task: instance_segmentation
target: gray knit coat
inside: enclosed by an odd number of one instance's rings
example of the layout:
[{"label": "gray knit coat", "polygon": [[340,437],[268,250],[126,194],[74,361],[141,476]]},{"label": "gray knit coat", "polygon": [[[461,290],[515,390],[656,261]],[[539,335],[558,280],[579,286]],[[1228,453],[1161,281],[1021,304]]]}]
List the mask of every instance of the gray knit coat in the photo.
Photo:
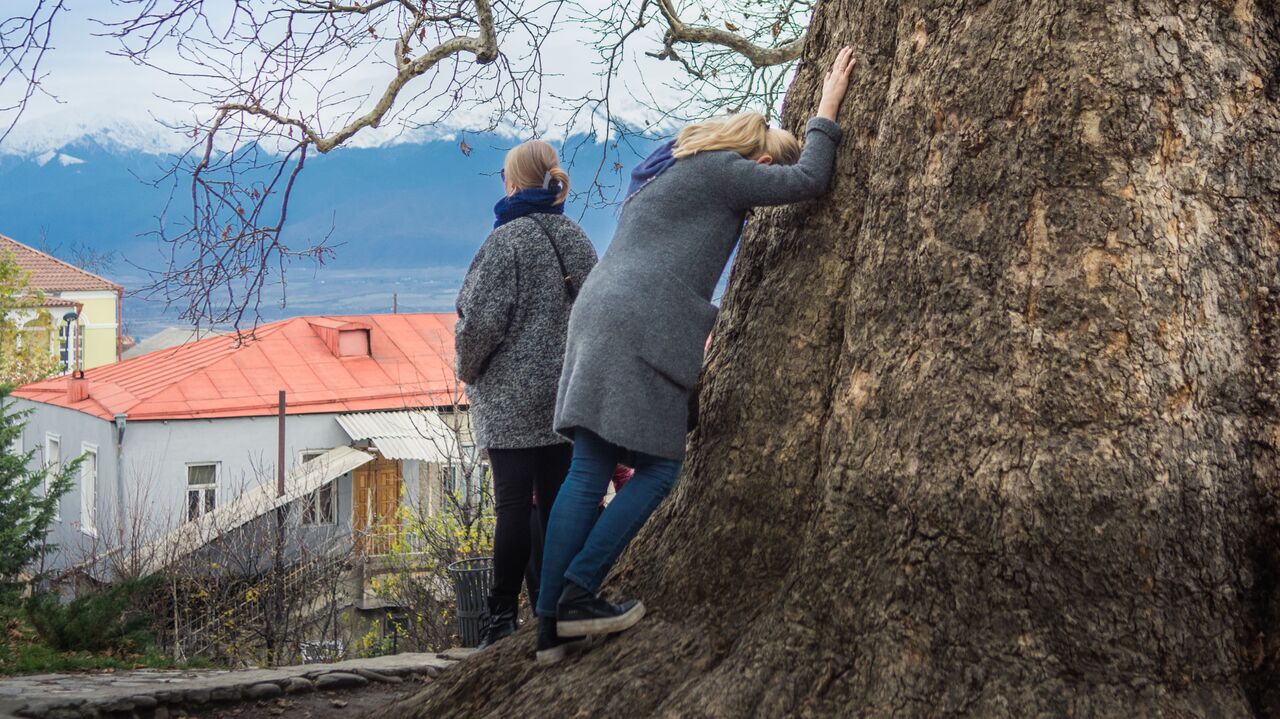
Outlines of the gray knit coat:
[{"label": "gray knit coat", "polygon": [[515,219],[493,230],[478,251],[463,282],[457,301],[458,320],[455,330],[456,370],[466,387],[477,445],[487,449],[517,449],[563,443],[565,439],[553,431],[553,413],[564,350],[571,303],[549,236],[540,229],[535,217],[548,228],[575,288],[581,288],[597,259],[594,247],[577,223],[561,215],[540,214]]},{"label": "gray knit coat", "polygon": [[731,151],[704,152],[680,160],[635,193],[624,205],[613,241],[581,290],[570,319],[567,346],[555,411],[555,428],[568,437],[581,427],[622,448],[664,458],[684,458],[689,394],[698,380],[707,341],[719,310],[709,301],[741,232],[747,210],[755,206],[781,205],[817,197],[827,190],[842,129],[835,123],[819,117],[809,120],[803,152],[797,164],[789,166],[764,166]]}]

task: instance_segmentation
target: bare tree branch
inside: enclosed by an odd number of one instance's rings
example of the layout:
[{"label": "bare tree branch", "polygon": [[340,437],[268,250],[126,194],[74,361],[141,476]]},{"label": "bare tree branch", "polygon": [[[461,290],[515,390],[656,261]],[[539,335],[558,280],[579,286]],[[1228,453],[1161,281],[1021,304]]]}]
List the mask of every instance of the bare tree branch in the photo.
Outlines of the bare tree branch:
[{"label": "bare tree branch", "polygon": [[[803,42],[813,0],[705,0],[692,22],[678,0],[640,0],[589,7],[572,0],[222,0],[112,0],[124,17],[99,22],[121,44],[117,54],[177,79],[191,95],[165,99],[190,105],[192,122],[171,127],[193,143],[157,182],[183,184],[183,201],[167,207],[157,232],[162,252],[146,268],[152,281],[141,293],[177,306],[181,316],[197,325],[256,325],[264,301],[287,303],[286,269],[299,260],[321,265],[333,255],[332,229],[300,240],[288,233],[289,203],[311,152],[327,153],[371,134],[375,143],[394,133],[430,131],[444,121],[454,130],[463,116],[468,130],[541,130],[544,44],[567,14],[571,25],[597,37],[599,86],[573,96],[556,95],[572,157],[592,147],[594,176],[575,197],[597,206],[615,202],[621,187],[621,152],[647,137],[671,131],[672,124],[718,111],[755,108],[772,113]],[[24,82],[22,100],[9,110],[19,114],[39,87],[39,63],[64,0],[33,0],[33,12],[0,23],[2,78]],[[638,86],[619,77],[637,59],[632,43],[662,43],[649,57],[678,62],[688,81],[669,83],[662,94],[646,84],[646,69],[637,66]],[[652,118],[639,121],[629,100],[635,100]],[[629,102],[625,121],[616,113]]]},{"label": "bare tree branch", "polygon": [[0,89],[6,92],[0,96],[0,144],[7,138],[37,93],[44,92],[41,84],[45,76],[41,68],[45,56],[52,46],[52,36],[55,20],[65,9],[65,0],[37,0],[29,13],[0,18]]},{"label": "bare tree branch", "polygon": [[[677,43],[719,45],[731,49],[749,61],[756,67],[765,67],[786,64],[798,59],[803,48],[805,39],[805,34],[776,46],[762,46],[735,32],[709,26],[687,24],[681,20],[678,12],[670,0],[655,0],[667,24],[664,52],[653,56],[677,58],[672,47]],[[700,74],[685,64],[692,74]]]},{"label": "bare tree branch", "polygon": [[[377,127],[391,109],[405,85],[433,68],[444,59],[464,52],[472,54],[478,63],[487,64],[497,57],[498,51],[491,8],[488,0],[475,0],[478,35],[452,38],[409,60],[408,50],[413,34],[427,22],[427,16],[405,3],[414,14],[413,20],[396,43],[396,60],[398,71],[388,84],[378,101],[372,109],[329,135],[323,135],[302,120],[286,117],[257,103],[226,103],[219,106],[219,116],[215,121],[215,126],[221,125],[227,115],[238,112],[261,116],[283,125],[298,128],[307,141],[323,153],[332,150],[366,127]],[[429,16],[436,19],[449,20],[460,18],[460,13],[443,16]]]},{"label": "bare tree branch", "polygon": [[[176,128],[198,141],[160,181],[190,175],[190,208],[176,217],[169,213],[157,234],[166,250],[162,266],[147,268],[153,279],[144,294],[178,304],[183,317],[197,324],[243,325],[257,322],[265,292],[277,288],[281,304],[285,303],[285,271],[291,262],[306,259],[321,264],[333,254],[327,236],[298,247],[283,240],[291,194],[309,151],[330,152],[360,133],[394,123],[402,131],[432,126],[424,111],[435,112],[435,122],[462,108],[491,106],[491,128],[501,121],[535,122],[537,107],[523,100],[529,88],[537,88],[542,74],[536,52],[551,26],[537,18],[555,14],[563,0],[525,6],[522,0],[381,1],[364,4],[292,0],[262,10],[262,4],[241,0],[216,8],[200,0],[117,0],[138,10],[128,21],[105,24],[123,46],[119,54],[183,80],[194,91],[193,113],[211,112],[208,122]],[[517,32],[534,40],[535,53],[514,57],[500,52],[498,36]],[[164,44],[171,42],[184,62],[152,60]]]}]

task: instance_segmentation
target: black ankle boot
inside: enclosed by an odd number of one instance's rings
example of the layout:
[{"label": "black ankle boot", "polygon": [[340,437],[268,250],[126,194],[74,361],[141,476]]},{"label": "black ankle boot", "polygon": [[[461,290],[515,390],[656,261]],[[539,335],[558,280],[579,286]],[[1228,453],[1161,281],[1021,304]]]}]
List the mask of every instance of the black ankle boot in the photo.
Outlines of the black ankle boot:
[{"label": "black ankle boot", "polygon": [[595,634],[609,634],[621,632],[635,625],[644,615],[644,606],[639,600],[630,600],[616,604],[603,599],[572,582],[566,582],[557,607],[557,631],[560,637],[585,636]]},{"label": "black ankle boot", "polygon": [[554,618],[540,617],[535,657],[537,663],[546,665],[560,662],[567,656],[569,652],[585,645],[586,638],[569,638],[558,635],[557,630],[557,622]]},{"label": "black ankle boot", "polygon": [[518,629],[517,617],[518,601],[509,599],[490,597],[488,601],[489,614],[478,649],[485,649],[500,640],[514,633]]}]

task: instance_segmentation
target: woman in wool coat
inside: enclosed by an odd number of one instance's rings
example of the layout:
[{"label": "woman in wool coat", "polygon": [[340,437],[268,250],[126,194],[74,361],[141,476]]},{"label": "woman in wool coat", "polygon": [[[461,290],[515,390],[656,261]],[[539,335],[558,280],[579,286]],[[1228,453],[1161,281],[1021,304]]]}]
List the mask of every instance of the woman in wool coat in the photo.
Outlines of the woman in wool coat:
[{"label": "woman in wool coat", "polygon": [[552,146],[537,139],[515,147],[506,155],[503,171],[506,193],[495,206],[496,224],[472,262],[458,295],[455,340],[457,376],[465,383],[477,445],[487,450],[493,474],[496,522],[494,534],[494,577],[489,602],[489,616],[480,647],[485,647],[515,631],[519,594],[526,567],[542,548],[531,544],[531,503],[536,491],[544,537],[549,510],[568,471],[572,445],[553,430],[553,414],[571,304],[597,260],[594,248],[582,229],[562,213],[570,182]]},{"label": "woman in wool coat", "polygon": [[[610,247],[584,285],[571,316],[555,414],[555,429],[574,440],[572,467],[554,505],[545,542],[537,613],[540,618],[537,659],[544,664],[559,661],[575,637],[624,631],[642,618],[645,606],[635,599],[617,605],[598,596],[599,587],[618,556],[673,486],[683,461],[690,393],[698,379],[707,340],[718,311],[709,300],[740,235],[747,212],[754,206],[779,205],[815,198],[827,191],[842,131],[835,121],[854,64],[850,48],[841,49],[825,79],[817,115],[808,122],[804,147],[789,132],[769,127],[762,116],[749,112],[685,127],[674,141],[659,148],[636,169]],[[596,521],[596,508],[619,461],[634,467],[636,472]]]}]

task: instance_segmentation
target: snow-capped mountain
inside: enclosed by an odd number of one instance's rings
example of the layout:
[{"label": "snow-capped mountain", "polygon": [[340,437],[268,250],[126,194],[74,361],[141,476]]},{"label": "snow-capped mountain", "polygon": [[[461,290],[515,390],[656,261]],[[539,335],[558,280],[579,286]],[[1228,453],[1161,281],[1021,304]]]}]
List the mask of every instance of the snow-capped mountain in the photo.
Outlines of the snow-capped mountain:
[{"label": "snow-capped mountain", "polygon": [[32,118],[25,118],[13,130],[0,146],[0,156],[16,156],[26,158],[38,158],[70,146],[91,142],[96,146],[126,153],[163,154],[182,152],[190,146],[189,139],[151,119],[132,119],[121,116],[108,116],[80,111],[62,110]]},{"label": "snow-capped mountain", "polygon": [[[338,256],[321,270],[299,266],[290,271],[288,305],[279,314],[388,311],[394,291],[402,310],[449,310],[463,271],[492,226],[492,207],[503,191],[497,176],[509,138],[471,135],[465,139],[474,150],[465,156],[456,141],[341,150],[309,159],[294,194],[285,241],[302,247],[328,236]],[[165,247],[154,234],[164,216],[170,235],[180,230],[187,211],[189,178],[162,179],[173,160],[172,155],[129,149],[97,133],[35,153],[0,154],[0,233],[30,244],[66,249],[78,245],[118,255],[108,276],[135,291],[148,279],[142,269],[162,266]],[[125,310],[133,332],[176,322],[162,316],[160,305],[135,297],[126,300]],[[601,250],[608,243],[616,219],[613,207],[588,210],[580,221]],[[579,151],[579,168],[568,168],[577,188],[587,186],[599,160],[598,147]],[[571,200],[568,211],[576,220],[582,213],[582,204]],[[622,158],[628,168],[639,157]]]},{"label": "snow-capped mountain", "polygon": [[55,161],[63,167],[85,163],[83,159],[70,155],[50,150],[36,156],[35,161],[39,166],[43,166],[49,163]]}]

